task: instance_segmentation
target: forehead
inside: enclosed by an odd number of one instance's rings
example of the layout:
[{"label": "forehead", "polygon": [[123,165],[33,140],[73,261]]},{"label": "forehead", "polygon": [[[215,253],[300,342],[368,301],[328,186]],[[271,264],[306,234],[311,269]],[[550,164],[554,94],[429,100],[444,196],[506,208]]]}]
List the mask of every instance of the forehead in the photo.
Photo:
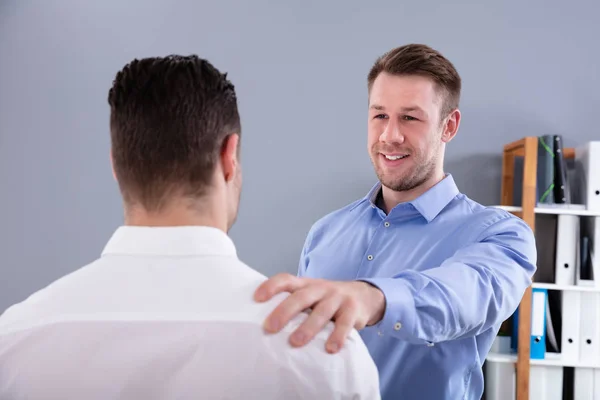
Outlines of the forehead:
[{"label": "forehead", "polygon": [[374,80],[369,96],[369,104],[376,104],[392,108],[417,106],[426,109],[438,108],[440,97],[433,80],[426,77],[415,75],[394,75],[383,72]]}]

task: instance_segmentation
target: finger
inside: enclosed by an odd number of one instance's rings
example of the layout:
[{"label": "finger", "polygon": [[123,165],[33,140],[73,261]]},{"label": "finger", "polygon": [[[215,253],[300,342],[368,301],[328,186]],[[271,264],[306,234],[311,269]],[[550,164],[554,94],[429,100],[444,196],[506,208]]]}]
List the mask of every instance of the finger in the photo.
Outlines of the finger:
[{"label": "finger", "polygon": [[275,295],[281,292],[293,292],[304,286],[306,283],[303,279],[286,273],[281,273],[274,276],[260,284],[255,291],[254,295],[255,301],[262,302],[269,300]]},{"label": "finger", "polygon": [[326,344],[326,348],[329,353],[337,353],[344,345],[348,335],[353,328],[356,320],[356,315],[352,308],[346,308],[335,319],[335,327]]},{"label": "finger", "polygon": [[311,286],[307,286],[293,293],[282,301],[271,313],[267,318],[265,322],[265,329],[269,332],[274,333],[279,331],[293,318],[301,312],[317,303],[320,299],[324,297],[326,293],[325,288],[321,285],[313,285]]},{"label": "finger", "polygon": [[338,311],[342,301],[339,296],[330,296],[325,298],[316,305],[307,318],[294,332],[290,338],[290,343],[294,346],[300,347],[312,340],[316,334],[320,332],[332,319]]}]

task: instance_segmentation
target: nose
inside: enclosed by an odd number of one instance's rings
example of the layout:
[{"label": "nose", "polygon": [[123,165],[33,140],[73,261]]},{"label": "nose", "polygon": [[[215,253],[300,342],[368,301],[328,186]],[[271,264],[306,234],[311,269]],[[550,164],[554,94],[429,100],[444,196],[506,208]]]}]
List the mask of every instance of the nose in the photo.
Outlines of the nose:
[{"label": "nose", "polygon": [[392,118],[390,118],[384,130],[380,136],[378,141],[385,143],[400,143],[400,144],[404,142],[404,136],[401,131],[399,124]]}]

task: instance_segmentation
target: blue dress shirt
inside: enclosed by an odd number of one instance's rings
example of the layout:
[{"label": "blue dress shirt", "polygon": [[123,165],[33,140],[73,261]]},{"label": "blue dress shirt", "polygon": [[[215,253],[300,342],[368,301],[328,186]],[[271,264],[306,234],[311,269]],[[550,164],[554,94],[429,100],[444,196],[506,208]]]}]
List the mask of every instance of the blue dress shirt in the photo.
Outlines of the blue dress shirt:
[{"label": "blue dress shirt", "polygon": [[379,288],[386,297],[386,308],[382,321],[359,331],[379,369],[383,400],[437,400],[480,399],[484,390],[482,365],[502,323],[515,311],[536,270],[537,254],[533,232],[524,221],[500,209],[482,206],[460,192],[449,173],[443,180],[415,200],[397,205],[387,216],[375,203],[381,187],[378,183],[364,198],[327,215],[315,223],[308,234],[299,265],[299,276],[345,281],[364,280]]}]

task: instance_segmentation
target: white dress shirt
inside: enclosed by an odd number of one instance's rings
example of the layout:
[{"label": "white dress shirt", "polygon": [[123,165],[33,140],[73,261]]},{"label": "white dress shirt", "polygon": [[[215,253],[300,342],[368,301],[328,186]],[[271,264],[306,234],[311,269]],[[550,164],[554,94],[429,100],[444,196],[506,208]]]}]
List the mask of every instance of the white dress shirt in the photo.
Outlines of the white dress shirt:
[{"label": "white dress shirt", "polygon": [[293,348],[288,342],[290,334],[307,315],[300,315],[279,334],[265,334],[263,328],[265,318],[287,294],[281,294],[265,304],[253,301],[254,289],[267,278],[238,260],[233,242],[223,231],[207,227],[120,227],[113,235],[98,260],[58,280],[7,310],[0,318],[0,400],[92,400],[133,399],[137,400],[238,399],[308,399],[312,400],[351,399],[379,399],[379,379],[376,367],[358,333],[352,330],[344,348],[336,356],[325,352],[325,343],[332,330],[332,323],[305,347]]}]

